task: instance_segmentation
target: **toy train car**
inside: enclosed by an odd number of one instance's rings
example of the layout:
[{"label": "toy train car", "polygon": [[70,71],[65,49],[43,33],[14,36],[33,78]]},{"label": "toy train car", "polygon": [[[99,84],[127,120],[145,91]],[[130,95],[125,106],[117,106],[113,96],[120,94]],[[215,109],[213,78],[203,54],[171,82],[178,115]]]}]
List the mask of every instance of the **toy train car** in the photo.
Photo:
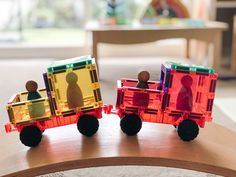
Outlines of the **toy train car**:
[{"label": "toy train car", "polygon": [[206,121],[212,121],[211,115],[216,84],[217,75],[212,68],[208,68],[170,63],[163,64],[161,68],[161,77],[159,82],[148,81],[148,88],[136,88],[138,80],[132,79],[122,79],[118,81],[116,110],[111,111],[112,106],[103,106],[98,76],[97,74],[95,61],[89,56],[82,57],[64,60],[52,64],[43,75],[46,88],[38,90],[42,98],[27,100],[28,92],[22,92],[17,94],[8,102],[7,107],[10,122],[5,125],[6,132],[16,131],[20,132],[20,139],[23,144],[30,147],[36,146],[41,142],[42,134],[46,129],[71,124],[77,124],[78,131],[86,136],[91,136],[97,132],[99,125],[98,119],[102,118],[102,112],[108,113],[115,112],[121,119],[120,125],[123,132],[129,135],[134,135],[138,133],[142,126],[142,122],[153,122],[158,123],[171,124],[177,127],[178,134],[182,140],[187,141],[192,140],[198,136],[199,127],[204,127]]},{"label": "toy train car", "polygon": [[161,70],[161,77],[159,82],[148,82],[149,89],[136,88],[138,80],[124,79],[118,81],[118,95],[116,105],[116,109],[118,110],[118,114],[121,119],[121,123],[120,123],[122,131],[128,135],[134,135],[138,133],[142,126],[142,121],[161,123],[174,125],[177,129],[178,134],[183,141],[190,141],[197,137],[199,131],[199,127],[203,128],[206,121],[212,121],[211,112],[212,114],[213,101],[215,94],[217,75],[213,69],[194,66],[190,66],[172,63],[167,63],[162,65]]},{"label": "toy train car", "polygon": [[[49,67],[48,66],[47,73],[43,74],[46,89],[39,90],[39,94],[43,97],[35,100],[27,100],[28,92],[22,92],[17,94],[8,102],[7,107],[10,123],[6,124],[5,127],[6,132],[19,131],[20,133],[20,139],[23,144],[31,147],[36,146],[40,143],[42,136],[42,132],[46,129],[65,125],[77,123],[78,130],[84,135],[91,136],[98,130],[99,124],[97,119],[102,118],[102,101],[99,82],[96,69],[96,65],[93,59],[88,56],[76,58],[56,62]],[[68,95],[72,95],[72,98],[68,98]],[[72,99],[70,104],[69,103],[68,99]],[[79,98],[75,96],[79,93]],[[77,98],[76,103],[73,99]]]}]

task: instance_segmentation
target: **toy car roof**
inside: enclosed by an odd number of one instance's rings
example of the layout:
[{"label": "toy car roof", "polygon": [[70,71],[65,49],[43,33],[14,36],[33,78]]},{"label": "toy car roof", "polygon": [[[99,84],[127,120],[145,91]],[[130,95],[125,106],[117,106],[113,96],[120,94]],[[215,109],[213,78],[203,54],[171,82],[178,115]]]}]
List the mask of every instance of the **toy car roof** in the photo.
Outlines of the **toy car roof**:
[{"label": "toy car roof", "polygon": [[92,56],[81,56],[83,57],[78,57],[69,59],[61,60],[62,61],[57,61],[50,65],[47,69],[49,73],[54,72],[56,72],[68,69],[69,68],[79,68],[89,64],[92,64],[94,62],[92,58],[90,57]]},{"label": "toy car roof", "polygon": [[163,64],[164,68],[173,70],[182,71],[196,72],[201,73],[214,74],[215,72],[215,70],[213,68],[209,67],[200,66],[194,65],[185,64],[170,62],[165,62],[167,63]]}]

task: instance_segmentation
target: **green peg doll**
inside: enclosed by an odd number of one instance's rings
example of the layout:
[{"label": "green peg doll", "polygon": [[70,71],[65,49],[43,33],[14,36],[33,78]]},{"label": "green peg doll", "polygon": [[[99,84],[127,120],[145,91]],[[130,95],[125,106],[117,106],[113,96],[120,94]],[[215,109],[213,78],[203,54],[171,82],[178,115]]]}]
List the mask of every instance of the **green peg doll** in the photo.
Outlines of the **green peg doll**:
[{"label": "green peg doll", "polygon": [[149,78],[150,80],[150,75],[148,71],[141,71],[138,75],[138,81],[139,81],[136,86],[138,88],[143,88],[148,89],[149,88],[148,83]]},{"label": "green peg doll", "polygon": [[[32,80],[29,81],[27,81],[26,86],[25,84],[26,89],[28,92],[27,100],[33,100],[37,99],[42,98],[38,91],[37,92],[38,86],[37,82],[36,82]],[[41,117],[45,114],[45,110],[44,103],[40,102],[38,103],[32,103],[32,105],[29,105],[29,114],[31,118],[37,118]]]}]

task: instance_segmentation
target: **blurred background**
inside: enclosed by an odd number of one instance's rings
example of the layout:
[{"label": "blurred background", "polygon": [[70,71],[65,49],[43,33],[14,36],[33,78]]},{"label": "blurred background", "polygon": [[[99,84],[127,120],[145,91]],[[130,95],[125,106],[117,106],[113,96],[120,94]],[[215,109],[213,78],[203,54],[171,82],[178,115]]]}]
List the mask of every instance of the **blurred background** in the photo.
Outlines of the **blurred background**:
[{"label": "blurred background", "polygon": [[16,45],[56,45],[59,41],[62,45],[67,44],[75,44],[84,45],[85,41],[85,36],[83,28],[87,18],[88,14],[87,8],[89,2],[84,0],[58,0],[54,1],[50,0],[0,0],[0,8],[1,12],[0,23],[1,32],[0,39],[1,44]]},{"label": "blurred background", "polygon": [[[13,43],[19,42],[29,44],[38,44],[46,42],[50,42],[52,44],[58,43],[52,39],[64,42],[68,41],[72,42],[70,36],[65,36],[61,34],[79,35],[79,37],[83,37],[83,29],[87,21],[96,20],[102,21],[109,16],[118,16],[118,24],[127,24],[131,23],[135,20],[140,20],[144,15],[151,16],[155,12],[148,6],[151,4],[151,0],[129,0],[127,1],[121,0],[47,0],[1,0],[0,3],[1,15],[0,19],[1,37],[1,43]],[[203,1],[190,0],[192,1],[183,0],[183,5],[185,5],[188,11],[193,12],[190,16],[197,16],[199,10],[207,12],[201,12],[199,18],[207,19],[214,18],[212,8],[208,13],[207,8],[210,8],[212,0]],[[179,13],[173,11],[169,14],[165,16],[178,17]],[[116,12],[112,12],[112,3],[116,8]],[[198,10],[197,4],[206,6]],[[85,38],[82,38],[79,43],[84,43]],[[39,37],[41,36],[45,37],[44,39]],[[49,36],[51,36],[49,39],[45,39]],[[159,15],[163,15],[161,11]],[[43,35],[48,34],[47,37]],[[202,1],[202,4],[198,2]]]},{"label": "blurred background", "polygon": [[[226,58],[225,63],[229,65],[228,59],[231,55],[233,20],[233,16],[236,12],[236,1],[198,0],[122,0],[0,0],[0,8],[1,12],[0,21],[0,58],[64,58],[91,53],[91,40],[90,33],[86,31],[86,24],[93,22],[97,22],[104,25],[110,25],[114,24],[123,25],[139,23],[152,23],[161,25],[165,24],[174,23],[174,21],[166,20],[166,17],[190,18],[196,21],[187,21],[188,25],[202,25],[204,21],[212,20],[223,21],[229,23],[229,30],[224,33],[223,44],[223,57]],[[176,44],[173,40],[169,43]]]}]

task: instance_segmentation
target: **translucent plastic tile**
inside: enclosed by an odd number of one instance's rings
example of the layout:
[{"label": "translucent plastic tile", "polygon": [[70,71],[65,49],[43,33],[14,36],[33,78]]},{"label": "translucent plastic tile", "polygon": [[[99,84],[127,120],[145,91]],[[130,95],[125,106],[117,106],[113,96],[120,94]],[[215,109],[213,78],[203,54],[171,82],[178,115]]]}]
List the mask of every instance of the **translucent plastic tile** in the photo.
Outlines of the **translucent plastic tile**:
[{"label": "translucent plastic tile", "polygon": [[[20,97],[20,99],[13,99],[18,101],[12,103],[7,106],[7,109],[11,123],[15,124],[21,124],[34,122],[38,120],[46,120],[50,119],[52,115],[51,114],[49,102],[47,98],[42,98],[37,100],[29,101],[25,100],[26,96],[25,92],[21,93],[20,93],[15,97]],[[39,93],[43,95],[45,94],[45,90],[44,90]]]},{"label": "translucent plastic tile", "polygon": [[83,58],[80,58],[75,60],[73,58],[73,63],[69,62],[69,64],[65,64],[64,60],[63,63],[64,64],[71,67],[67,67],[66,69],[59,72],[48,72],[48,79],[50,80],[52,89],[52,98],[56,108],[56,114],[59,115],[64,113],[72,109],[77,111],[84,110],[88,110],[96,108],[102,105],[102,100],[100,92],[100,87],[96,70],[95,64],[88,64],[78,68],[77,64],[82,62],[91,61]]},{"label": "translucent plastic tile", "polygon": [[170,62],[164,64],[166,68],[169,68],[177,70],[187,71],[198,72],[203,73],[207,73],[211,74],[215,73],[215,70],[214,69],[210,67],[198,66],[194,65],[182,64]]},{"label": "translucent plastic tile", "polygon": [[[150,120],[151,122],[156,121],[158,121],[159,115],[157,114],[160,110],[161,109],[162,97],[162,92],[158,90],[157,89],[159,85],[159,82],[152,82],[148,83],[149,85],[152,89],[140,89],[135,87],[138,81],[136,80],[122,80],[119,82],[118,89],[118,96],[116,106],[119,110],[121,108],[124,112],[129,113],[136,113],[136,114],[140,113],[144,116],[142,116],[142,120],[145,121]],[[154,116],[149,116],[152,115]]]}]

